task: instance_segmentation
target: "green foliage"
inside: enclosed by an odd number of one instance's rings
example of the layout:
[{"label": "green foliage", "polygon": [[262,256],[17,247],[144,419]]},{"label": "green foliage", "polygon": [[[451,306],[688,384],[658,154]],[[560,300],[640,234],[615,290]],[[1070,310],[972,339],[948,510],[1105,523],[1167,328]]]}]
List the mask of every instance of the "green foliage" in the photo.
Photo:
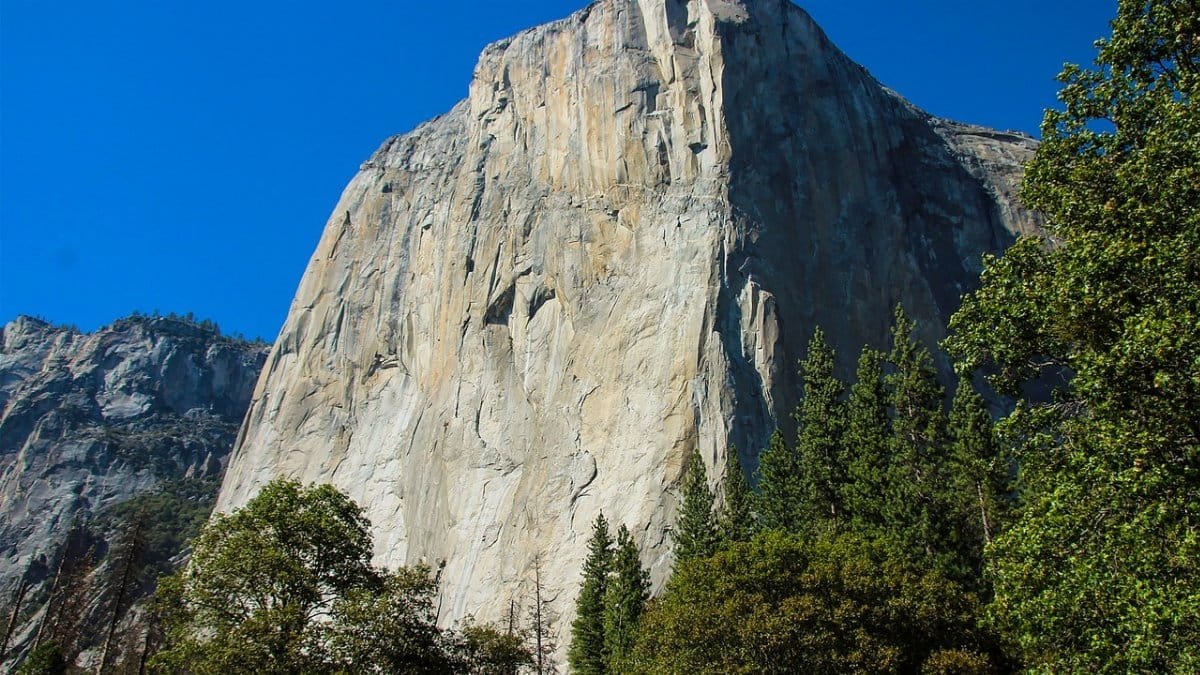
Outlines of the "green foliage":
[{"label": "green foliage", "polygon": [[765,528],[798,532],[805,522],[803,515],[803,488],[799,458],[794,449],[788,446],[780,431],[776,430],[771,436],[768,446],[760,455],[758,471],[758,488],[756,507]]},{"label": "green foliage", "polygon": [[475,675],[513,675],[523,668],[532,666],[534,661],[532,652],[526,647],[528,636],[523,632],[506,633],[489,626],[477,624],[472,620],[467,620],[459,630],[461,636],[458,646],[458,670]]},{"label": "green foliage", "polygon": [[987,672],[989,643],[974,627],[977,599],[935,570],[920,569],[896,545],[845,534],[822,533],[805,538],[768,531],[748,543],[735,544],[710,558],[685,563],[647,611],[628,669],[638,673],[883,672],[917,672],[927,660],[933,665],[953,661],[978,666],[962,672]]},{"label": "green foliage", "polygon": [[583,582],[576,604],[576,617],[572,624],[572,640],[569,648],[568,659],[572,671],[587,675],[598,675],[606,672],[608,661],[608,652],[605,643],[604,609],[609,578],[613,564],[613,541],[609,532],[607,522],[601,512],[593,526],[593,534],[589,541],[589,552],[582,569]]},{"label": "green foliage", "polygon": [[335,664],[338,671],[359,673],[442,673],[451,671],[455,665],[454,648],[436,625],[437,615],[435,603],[437,584],[428,567],[420,566],[384,575],[379,586],[365,585],[350,589],[334,602],[328,623],[317,626],[328,661]]},{"label": "green foliage", "polygon": [[69,671],[67,661],[60,647],[55,642],[45,642],[31,650],[19,668],[15,671],[16,675],[63,675]]},{"label": "green foliage", "polygon": [[200,531],[211,513],[219,485],[216,479],[184,479],[162,482],[153,492],[140,494],[105,511],[96,521],[96,528],[102,530],[116,530],[128,526],[139,513],[143,514],[142,535],[145,547],[140,558],[135,578],[144,586],[149,586],[160,576],[172,572],[171,561]]},{"label": "green foliage", "polygon": [[724,500],[718,516],[718,535],[721,547],[734,543],[749,541],[757,530],[756,516],[754,512],[754,497],[740,462],[736,448],[730,446],[726,455],[725,477],[723,482]]},{"label": "green foliage", "polygon": [[166,626],[168,648],[155,657],[156,667],[169,671],[277,673],[324,669],[317,618],[330,616],[336,602],[363,589],[381,589],[380,575],[370,567],[371,545],[367,521],[353,500],[329,486],[304,487],[295,482],[278,480],[267,484],[246,506],[229,514],[217,514],[196,539],[190,565],[176,576],[164,579],[159,588],[159,612]]},{"label": "green foliage", "polygon": [[701,557],[707,557],[715,552],[719,543],[714,511],[714,497],[709,487],[704,463],[699,451],[694,449],[690,455],[683,480],[682,495],[682,503],[675,530],[675,559],[677,564],[683,561]]},{"label": "green foliage", "polygon": [[825,340],[822,330],[817,328],[809,344],[806,358],[801,364],[804,390],[802,401],[795,415],[798,427],[798,437],[796,450],[801,494],[800,521],[810,527],[822,521],[836,521],[843,516],[842,492],[846,479],[846,469],[843,464],[842,439],[845,422],[845,405],[842,400],[845,385],[834,376],[835,353]]},{"label": "green foliage", "polygon": [[847,423],[843,441],[843,464],[846,468],[847,479],[842,488],[842,500],[856,527],[860,529],[882,527],[886,508],[883,497],[887,483],[887,473],[890,461],[889,447],[890,425],[887,397],[883,382],[883,366],[885,355],[877,350],[864,348],[858,361],[856,382],[852,385],[847,406]]},{"label": "green foliage", "polygon": [[899,304],[895,311],[892,350],[889,359],[893,369],[885,378],[888,402],[893,414],[890,439],[890,465],[886,484],[885,526],[893,535],[909,543],[913,550],[935,555],[947,549],[946,538],[949,522],[944,491],[948,481],[941,458],[945,443],[944,390],[937,380],[937,373],[930,352],[913,337],[914,323]]},{"label": "green foliage", "polygon": [[604,615],[605,648],[608,656],[608,672],[622,672],[626,667],[625,662],[637,636],[638,624],[649,596],[649,575],[641,566],[639,552],[627,529],[622,525],[619,529],[612,564],[612,572],[606,588]]},{"label": "green foliage", "polygon": [[962,378],[957,388],[949,417],[949,457],[953,482],[952,487],[959,554],[976,571],[981,569],[983,547],[989,543],[1007,521],[1012,497],[1010,484],[1011,464],[1000,453],[993,429],[992,419],[981,396],[975,391],[967,378]]},{"label": "green foliage", "polygon": [[[990,549],[990,573],[995,582],[994,621],[1007,630],[1034,667],[1045,671],[1196,672],[1200,667],[1200,429],[1200,189],[1200,118],[1195,101],[1200,84],[1200,2],[1193,0],[1120,1],[1111,39],[1100,42],[1095,67],[1068,66],[1061,76],[1063,109],[1046,113],[1042,142],[1027,172],[1023,198],[1046,217],[1048,238],[1025,237],[999,259],[987,260],[982,289],[968,298],[951,323],[955,335],[946,343],[965,373],[987,367],[995,387],[1023,398],[1003,427],[1016,444],[1024,504],[1018,520]],[[1058,385],[1051,399],[1027,397],[1022,385],[1038,377]]]}]

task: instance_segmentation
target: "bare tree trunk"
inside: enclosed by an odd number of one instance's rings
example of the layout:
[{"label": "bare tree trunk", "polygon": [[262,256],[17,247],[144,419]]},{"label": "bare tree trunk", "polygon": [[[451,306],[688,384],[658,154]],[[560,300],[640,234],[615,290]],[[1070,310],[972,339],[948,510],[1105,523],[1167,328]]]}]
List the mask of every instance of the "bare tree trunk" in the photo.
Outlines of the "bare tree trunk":
[{"label": "bare tree trunk", "polygon": [[29,587],[29,570],[28,567],[21,579],[16,592],[11,613],[2,643],[0,643],[0,663],[2,663],[7,655],[7,649],[12,635],[15,630],[23,601]]},{"label": "bare tree trunk", "polygon": [[990,543],[992,539],[990,523],[988,518],[982,483],[977,482],[977,490],[979,505],[981,512],[981,517],[983,533],[985,545]]},{"label": "bare tree trunk", "polygon": [[536,665],[538,675],[544,674],[543,665],[543,630],[541,589],[540,574],[540,559],[535,562],[535,620],[536,642]]},{"label": "bare tree trunk", "polygon": [[122,616],[123,606],[131,584],[133,572],[137,561],[141,554],[141,534],[144,522],[144,514],[140,512],[135,517],[132,528],[123,544],[120,578],[112,603],[110,620],[106,637],[101,650],[100,658],[97,670],[97,674],[103,673],[108,664],[117,627]]}]

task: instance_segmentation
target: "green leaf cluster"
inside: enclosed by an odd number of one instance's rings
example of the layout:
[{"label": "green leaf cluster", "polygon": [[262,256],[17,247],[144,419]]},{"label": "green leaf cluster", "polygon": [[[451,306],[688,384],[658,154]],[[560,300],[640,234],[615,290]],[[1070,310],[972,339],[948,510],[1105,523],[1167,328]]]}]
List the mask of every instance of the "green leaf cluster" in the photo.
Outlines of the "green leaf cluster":
[{"label": "green leaf cluster", "polygon": [[943,672],[991,672],[994,667],[992,643],[974,626],[980,600],[937,570],[916,565],[897,542],[827,532],[803,538],[775,531],[761,534],[750,542],[734,544],[711,557],[684,563],[647,610],[627,672],[645,673],[880,672],[918,672],[923,666]]},{"label": "green leaf cluster", "polygon": [[576,606],[576,618],[572,625],[572,640],[568,653],[572,672],[599,674],[603,673],[624,672],[629,653],[637,637],[639,624],[649,595],[649,575],[641,566],[639,551],[626,527],[620,526],[615,542],[609,533],[607,522],[601,513],[593,525],[593,535],[589,541],[589,553],[583,568],[584,580]]},{"label": "green leaf cluster", "polygon": [[889,355],[865,347],[859,358],[856,381],[848,388],[834,374],[835,353],[817,329],[801,367],[805,388],[796,415],[798,430],[796,446],[789,446],[777,430],[760,460],[757,506],[763,527],[803,535],[832,531],[855,532],[871,537],[884,536],[903,543],[912,555],[927,559],[964,578],[978,578],[984,544],[1003,523],[1000,513],[1011,500],[1007,461],[993,435],[991,420],[981,398],[966,381],[961,385],[949,418],[945,409],[945,388],[939,383],[931,352],[914,338],[915,323],[897,306]]},{"label": "green leaf cluster", "polygon": [[996,387],[1020,399],[1002,429],[1016,444],[1023,504],[1014,526],[994,539],[988,566],[996,587],[992,619],[1009,634],[1033,667],[1049,671],[1194,672],[1200,669],[1200,373],[1200,108],[1200,3],[1195,0],[1120,1],[1111,38],[1100,41],[1094,66],[1068,65],[1060,77],[1062,109],[1046,113],[1042,143],[1027,170],[1023,199],[1046,217],[1046,236],[1023,238],[1001,258],[987,260],[982,286],[952,319],[953,337],[946,342],[965,374],[983,367]]},{"label": "green leaf cluster", "polygon": [[698,450],[693,450],[689,457],[683,480],[682,493],[682,503],[674,534],[676,563],[714,554],[719,544],[719,539],[716,518],[714,511],[714,496],[708,485],[708,480],[704,462]]},{"label": "green leaf cluster", "polygon": [[520,648],[520,638],[476,626],[460,635],[436,627],[437,581],[428,568],[421,566],[390,572],[371,567],[372,542],[362,509],[345,494],[328,485],[304,486],[294,481],[273,480],[241,509],[214,517],[195,540],[190,565],[160,582],[152,612],[163,628],[165,646],[151,661],[152,670],[163,672],[216,673],[290,673],[497,672],[495,668],[529,661],[529,652]]}]

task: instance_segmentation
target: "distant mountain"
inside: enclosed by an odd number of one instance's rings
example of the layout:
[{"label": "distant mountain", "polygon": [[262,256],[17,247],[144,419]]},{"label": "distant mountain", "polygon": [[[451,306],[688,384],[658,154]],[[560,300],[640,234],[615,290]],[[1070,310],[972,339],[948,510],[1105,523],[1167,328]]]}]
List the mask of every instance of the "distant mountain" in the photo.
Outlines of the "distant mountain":
[{"label": "distant mountain", "polygon": [[71,525],[89,528],[89,546],[101,558],[134,504],[151,520],[143,533],[150,541],[143,565],[152,571],[167,567],[164,560],[178,552],[183,529],[194,528],[206,517],[269,346],[222,336],[214,324],[175,317],[131,316],[89,334],[23,316],[0,328],[0,589],[4,594],[0,607],[10,607],[22,576],[31,581],[9,647],[27,645],[42,623],[44,605]]}]

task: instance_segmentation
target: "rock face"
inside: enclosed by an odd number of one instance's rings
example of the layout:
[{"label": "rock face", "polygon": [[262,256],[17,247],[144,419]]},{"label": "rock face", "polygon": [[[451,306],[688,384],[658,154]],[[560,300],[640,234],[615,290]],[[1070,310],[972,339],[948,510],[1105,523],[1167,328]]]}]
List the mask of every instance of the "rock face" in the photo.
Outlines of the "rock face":
[{"label": "rock face", "polygon": [[[0,588],[6,595],[26,570],[51,565],[75,517],[82,521],[153,487],[165,479],[220,477],[266,355],[266,346],[221,337],[207,325],[167,318],[135,318],[120,320],[89,335],[22,316],[0,329]],[[36,587],[28,597],[39,598]],[[23,615],[32,617],[33,605]]]},{"label": "rock face", "polygon": [[797,392],[795,365],[816,325],[825,328],[847,376],[863,343],[884,346],[894,304],[903,300],[931,343],[981,269],[981,254],[998,251],[1035,221],[1012,201],[1021,166],[1035,148],[1032,139],[934,119],[885,88],[838,50],[803,11],[783,0],[601,0],[570,17],[489,46],[478,62],[469,97],[447,114],[383,144],[347,187],[314,254],[258,386],[217,506],[235,508],[275,475],[335,483],[364,506],[375,527],[378,563],[444,562],[442,619],[496,617],[529,593],[534,559],[542,555],[542,580],[560,612],[565,637],[591,523],[599,512],[634,532],[656,584],[670,568],[670,533],[685,454],[698,445],[716,482],[730,443],[741,449],[748,470],[776,424],[788,427]]}]

